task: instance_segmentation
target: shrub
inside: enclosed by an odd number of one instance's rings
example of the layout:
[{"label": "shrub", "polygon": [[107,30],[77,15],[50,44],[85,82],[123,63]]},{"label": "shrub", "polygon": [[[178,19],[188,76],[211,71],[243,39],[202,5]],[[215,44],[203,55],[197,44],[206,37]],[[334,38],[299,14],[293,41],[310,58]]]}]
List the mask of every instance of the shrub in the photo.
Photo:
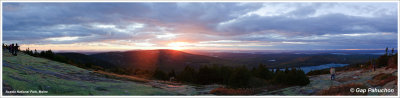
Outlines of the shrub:
[{"label": "shrub", "polygon": [[252,77],[250,78],[248,83],[249,87],[254,88],[265,86],[268,84],[267,80],[255,77]]},{"label": "shrub", "polygon": [[373,86],[382,86],[389,82],[393,81],[397,79],[397,77],[392,75],[393,74],[388,74],[383,73],[379,74],[373,77],[372,80],[368,80],[368,83],[372,85]]},{"label": "shrub", "polygon": [[168,77],[166,73],[161,70],[157,69],[156,69],[153,75],[153,78],[161,80],[168,80]]},{"label": "shrub", "polygon": [[243,67],[239,67],[234,70],[229,79],[229,81],[228,86],[234,88],[239,88],[248,87],[248,83],[250,78],[251,78],[251,74],[246,67],[242,66]]}]

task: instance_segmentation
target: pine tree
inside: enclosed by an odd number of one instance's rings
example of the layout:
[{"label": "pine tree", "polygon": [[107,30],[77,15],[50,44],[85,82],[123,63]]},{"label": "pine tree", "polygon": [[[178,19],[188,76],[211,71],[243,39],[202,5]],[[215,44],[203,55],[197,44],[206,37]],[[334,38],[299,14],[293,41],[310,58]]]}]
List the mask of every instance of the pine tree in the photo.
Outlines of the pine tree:
[{"label": "pine tree", "polygon": [[195,70],[196,69],[191,68],[190,66],[186,66],[182,72],[181,72],[177,75],[177,79],[180,81],[188,82],[192,83],[196,81],[196,77],[197,73]]},{"label": "pine tree", "polygon": [[388,47],[386,47],[385,54],[387,57],[388,53]]},{"label": "pine tree", "polygon": [[173,68],[168,74],[168,76],[169,78],[174,77],[176,77],[175,70]]},{"label": "pine tree", "polygon": [[392,48],[392,51],[391,56],[395,55],[394,54],[394,48]]},{"label": "pine tree", "polygon": [[37,57],[39,54],[35,48],[34,56]]},{"label": "pine tree", "polygon": [[249,79],[251,78],[251,74],[246,67],[243,66],[241,67],[236,68],[232,74],[231,75],[229,79],[229,83],[227,84],[231,87],[236,88],[243,88],[248,87]]},{"label": "pine tree", "polygon": [[197,82],[200,84],[208,84],[212,82],[211,78],[212,76],[210,68],[207,67],[209,66],[204,66],[200,68],[197,76]]},{"label": "pine tree", "polygon": [[159,69],[156,69],[153,75],[153,78],[161,80],[168,80],[167,74],[164,74],[166,73]]}]

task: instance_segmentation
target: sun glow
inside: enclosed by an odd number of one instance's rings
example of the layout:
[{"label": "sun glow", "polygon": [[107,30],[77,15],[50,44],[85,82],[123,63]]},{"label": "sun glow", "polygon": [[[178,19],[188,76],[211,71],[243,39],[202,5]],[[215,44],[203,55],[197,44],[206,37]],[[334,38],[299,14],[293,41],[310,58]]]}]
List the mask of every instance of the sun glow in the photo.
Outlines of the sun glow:
[{"label": "sun glow", "polygon": [[181,50],[186,49],[186,47],[184,47],[189,45],[189,43],[185,42],[173,42],[166,45],[170,48],[168,49]]}]

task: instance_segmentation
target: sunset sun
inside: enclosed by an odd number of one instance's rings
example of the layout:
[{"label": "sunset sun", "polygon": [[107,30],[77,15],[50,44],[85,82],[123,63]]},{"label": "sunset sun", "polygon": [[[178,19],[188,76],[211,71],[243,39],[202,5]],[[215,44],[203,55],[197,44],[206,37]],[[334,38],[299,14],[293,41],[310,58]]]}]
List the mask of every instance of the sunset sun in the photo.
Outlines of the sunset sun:
[{"label": "sunset sun", "polygon": [[181,50],[186,49],[185,45],[186,46],[190,44],[186,42],[174,42],[167,44],[167,45],[169,49],[177,50]]}]

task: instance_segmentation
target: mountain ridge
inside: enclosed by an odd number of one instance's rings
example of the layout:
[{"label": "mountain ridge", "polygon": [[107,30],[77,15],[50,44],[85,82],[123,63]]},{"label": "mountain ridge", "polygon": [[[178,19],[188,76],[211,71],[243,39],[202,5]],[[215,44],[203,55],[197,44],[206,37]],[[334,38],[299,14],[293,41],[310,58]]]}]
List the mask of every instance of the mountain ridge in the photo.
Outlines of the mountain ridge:
[{"label": "mountain ridge", "polygon": [[205,65],[211,65],[215,64],[219,65],[234,64],[230,62],[232,61],[224,60],[224,59],[207,56],[201,55],[197,55],[184,52],[175,50],[163,49],[160,49],[156,50],[136,50],[121,52],[110,52],[100,53],[89,55],[89,56],[115,64],[121,67],[127,68],[132,70],[137,68],[150,70],[161,69],[165,71],[169,71],[173,69],[177,71],[182,70],[186,66],[199,67]]}]

